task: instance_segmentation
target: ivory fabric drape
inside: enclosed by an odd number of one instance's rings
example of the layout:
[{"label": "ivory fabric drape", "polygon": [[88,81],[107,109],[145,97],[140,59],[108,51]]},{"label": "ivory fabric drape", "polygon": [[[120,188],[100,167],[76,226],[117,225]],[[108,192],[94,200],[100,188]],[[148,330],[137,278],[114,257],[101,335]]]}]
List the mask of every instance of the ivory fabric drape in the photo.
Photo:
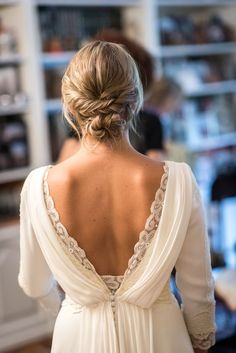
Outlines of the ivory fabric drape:
[{"label": "ivory fabric drape", "polygon": [[[48,166],[38,168],[31,172],[25,181],[21,194],[20,219],[20,246],[21,256],[18,282],[26,294],[39,300],[41,304],[49,308],[56,316],[51,353],[193,353],[193,347],[208,348],[214,343],[215,326],[214,321],[214,286],[211,273],[208,239],[201,201],[196,183],[188,164],[166,161],[169,172],[162,212],[158,228],[140,264],[130,275],[125,278],[116,292],[112,293],[98,274],[88,269],[70,255],[61,239],[63,232],[60,224],[56,230],[49,217],[43,190],[43,179]],[[177,272],[177,282],[183,302],[181,309],[170,289],[169,280],[174,266]],[[57,282],[67,294],[62,303],[57,287]]]}]

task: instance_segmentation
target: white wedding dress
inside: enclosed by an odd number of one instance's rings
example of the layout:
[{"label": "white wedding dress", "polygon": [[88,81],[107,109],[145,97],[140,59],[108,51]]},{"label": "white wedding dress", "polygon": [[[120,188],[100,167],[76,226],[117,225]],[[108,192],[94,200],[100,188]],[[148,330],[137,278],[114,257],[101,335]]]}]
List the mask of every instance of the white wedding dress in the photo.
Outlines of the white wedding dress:
[{"label": "white wedding dress", "polygon": [[[70,236],[60,220],[47,184],[47,175],[50,165],[35,169],[28,175],[21,193],[20,220],[20,246],[21,256],[18,282],[26,294],[37,299],[40,304],[57,316],[54,329],[51,353],[193,353],[193,347],[207,349],[215,342],[215,332],[214,311],[215,307],[213,278],[211,272],[208,240],[201,201],[197,185],[191,170],[187,164],[166,161],[161,183],[151,206],[150,215],[135,247],[124,276],[100,276],[88,259],[76,240]],[[181,294],[182,304],[180,308],[170,288],[170,277],[174,266],[176,270],[176,282]],[[65,299],[61,300],[57,282],[65,292]]]}]

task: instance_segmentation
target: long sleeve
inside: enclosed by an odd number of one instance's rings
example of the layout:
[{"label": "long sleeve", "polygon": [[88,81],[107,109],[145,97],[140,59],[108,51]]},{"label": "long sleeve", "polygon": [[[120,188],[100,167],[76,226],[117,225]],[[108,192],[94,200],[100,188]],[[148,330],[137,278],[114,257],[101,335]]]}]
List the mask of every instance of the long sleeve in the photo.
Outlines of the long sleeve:
[{"label": "long sleeve", "polygon": [[47,264],[37,240],[34,230],[31,223],[27,202],[27,187],[29,176],[28,176],[21,191],[20,212],[20,265],[18,277],[18,283],[25,293],[27,295],[36,299],[43,308],[51,313],[51,314],[56,315],[59,310],[61,302],[60,293],[58,289],[57,284]]},{"label": "long sleeve", "polygon": [[192,210],[185,241],[176,264],[176,283],[181,295],[182,303],[182,309],[184,317],[192,343],[194,348],[207,349],[215,343],[215,310],[214,287],[214,282],[212,274],[211,267],[209,244],[206,224],[202,201],[196,181],[192,174],[193,184],[193,197]]}]

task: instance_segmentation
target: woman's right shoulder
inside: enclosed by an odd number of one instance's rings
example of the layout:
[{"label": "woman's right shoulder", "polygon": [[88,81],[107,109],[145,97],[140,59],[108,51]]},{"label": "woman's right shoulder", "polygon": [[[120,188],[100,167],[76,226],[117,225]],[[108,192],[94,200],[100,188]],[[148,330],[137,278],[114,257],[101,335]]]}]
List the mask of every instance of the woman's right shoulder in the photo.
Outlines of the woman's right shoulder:
[{"label": "woman's right shoulder", "polygon": [[29,188],[33,181],[38,182],[40,177],[42,177],[47,168],[51,167],[49,166],[51,165],[46,165],[38,167],[37,167],[31,170],[26,177],[23,183],[22,189],[21,190],[21,194],[23,193]]}]

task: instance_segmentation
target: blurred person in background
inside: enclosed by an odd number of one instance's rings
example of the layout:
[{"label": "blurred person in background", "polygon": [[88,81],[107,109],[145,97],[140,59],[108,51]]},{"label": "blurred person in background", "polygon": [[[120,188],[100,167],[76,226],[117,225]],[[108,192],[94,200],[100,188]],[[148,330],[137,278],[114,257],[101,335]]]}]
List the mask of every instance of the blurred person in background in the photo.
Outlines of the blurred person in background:
[{"label": "blurred person in background", "polygon": [[[147,108],[144,100],[144,106],[139,115],[139,119],[137,119],[135,131],[131,128],[129,134],[130,142],[137,151],[150,157],[157,160],[162,160],[164,151],[163,136],[163,130],[161,122],[156,111]],[[94,40],[100,40],[120,44],[124,46],[134,59],[138,67],[144,91],[144,98],[148,96],[150,88],[154,81],[154,63],[150,53],[138,43],[116,30],[110,29],[104,29],[96,34]],[[63,146],[58,160],[61,161],[69,157],[77,151],[79,143],[77,139],[72,137],[66,140]],[[170,105],[167,101],[165,104]]]},{"label": "blurred person in background", "polygon": [[[149,142],[153,140],[153,145],[155,145],[155,140],[162,141],[162,147],[160,151],[158,151],[155,149],[149,149],[146,154],[150,157],[154,159],[161,160],[165,158],[168,153],[167,142],[166,137],[170,134],[167,130],[171,127],[167,126],[165,128],[165,119],[170,119],[174,118],[174,114],[178,112],[181,108],[183,100],[183,94],[181,86],[174,80],[168,77],[163,76],[163,77],[154,80],[149,90],[147,97],[145,101],[145,112],[150,114],[152,113],[155,118],[162,126],[160,129],[162,135],[158,139],[157,131],[147,124],[148,129],[146,130],[146,134],[149,138]],[[142,143],[138,135],[134,135],[135,133],[133,132],[133,138],[136,143]]]},{"label": "blurred person in background", "polygon": [[161,117],[166,115],[166,114],[170,115],[176,113],[181,108],[183,100],[183,94],[181,86],[174,80],[169,77],[164,76],[160,78],[155,80],[154,81],[151,87],[147,98],[145,104],[148,108],[146,109],[152,110]]}]

